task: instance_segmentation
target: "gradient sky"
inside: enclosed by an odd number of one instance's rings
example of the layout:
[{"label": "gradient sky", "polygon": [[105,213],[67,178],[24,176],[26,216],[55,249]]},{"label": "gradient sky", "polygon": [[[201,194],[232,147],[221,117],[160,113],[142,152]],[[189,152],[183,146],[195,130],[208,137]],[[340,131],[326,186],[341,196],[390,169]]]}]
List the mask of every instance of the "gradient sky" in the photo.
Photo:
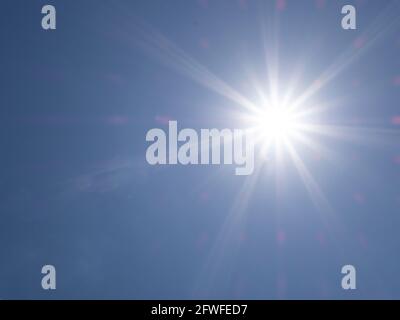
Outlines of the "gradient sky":
[{"label": "gradient sky", "polygon": [[[1,1],[0,100],[0,191],[0,299],[191,299],[195,298],[246,299],[321,299],[400,298],[400,1],[364,0],[355,1],[311,0],[262,1],[252,0],[155,0],[147,1],[59,0],[37,1]],[[316,146],[292,143],[314,182],[302,175],[287,151],[277,163],[271,149],[264,161],[256,160],[257,174],[247,177],[235,176],[233,166],[149,166],[145,159],[147,131],[154,127],[167,128],[168,120],[177,120],[179,128],[241,128],[240,116],[246,111],[222,84],[257,105],[258,89],[268,94],[271,86],[267,75],[275,72],[281,92],[295,87],[294,97],[300,97],[310,86],[319,88],[304,104],[321,106],[313,120],[332,129],[329,135],[313,134],[309,136]],[[41,27],[41,6],[51,4],[57,8],[57,31],[44,31]],[[41,267],[47,264],[55,265],[57,272],[57,291],[44,291],[41,287]],[[341,266],[353,264],[357,270],[357,291],[344,291],[341,287]],[[351,3],[357,7],[357,31],[341,29],[341,7]]]}]

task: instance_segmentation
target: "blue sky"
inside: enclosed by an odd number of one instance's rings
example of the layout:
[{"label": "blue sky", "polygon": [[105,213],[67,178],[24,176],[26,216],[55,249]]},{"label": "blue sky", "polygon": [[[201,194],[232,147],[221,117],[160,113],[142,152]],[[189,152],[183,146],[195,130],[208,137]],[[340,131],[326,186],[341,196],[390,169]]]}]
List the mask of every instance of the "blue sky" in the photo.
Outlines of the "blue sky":
[{"label": "blue sky", "polygon": [[[2,1],[1,36],[1,109],[0,143],[1,149],[0,200],[0,299],[191,299],[195,298],[248,299],[400,299],[400,215],[400,4],[396,1],[313,1],[200,0],[148,1],[18,1]],[[313,118],[322,128],[330,128],[330,134],[310,133],[314,147],[292,142],[309,175],[305,179],[287,149],[277,163],[272,148],[265,159],[256,159],[257,174],[247,177],[235,176],[232,166],[150,166],[146,161],[146,132],[155,127],[166,129],[168,120],[177,120],[180,128],[241,128],[241,116],[247,112],[222,83],[257,106],[259,90],[271,94],[270,74],[283,93],[293,88],[295,99],[320,83],[301,107],[319,106]],[[41,6],[50,3],[57,8],[57,30],[45,32],[41,27]],[[353,264],[357,270],[357,291],[344,291],[341,287],[341,266]],[[57,271],[57,290],[45,291],[40,287],[42,265],[53,264]],[[340,10],[345,3],[357,7],[357,30],[342,30]]]}]

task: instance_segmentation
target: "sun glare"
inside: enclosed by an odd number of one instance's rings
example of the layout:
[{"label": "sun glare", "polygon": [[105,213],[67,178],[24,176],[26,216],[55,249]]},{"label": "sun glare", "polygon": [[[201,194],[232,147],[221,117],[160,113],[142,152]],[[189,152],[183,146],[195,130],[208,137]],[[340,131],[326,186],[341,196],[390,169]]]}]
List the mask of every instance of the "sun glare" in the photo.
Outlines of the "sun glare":
[{"label": "sun glare", "polygon": [[295,133],[297,121],[294,113],[288,108],[280,106],[274,106],[264,109],[258,119],[258,129],[263,136],[263,138],[272,139],[276,141],[279,140],[290,138],[291,135]]},{"label": "sun glare", "polygon": [[304,120],[297,112],[288,106],[278,104],[271,106],[266,106],[261,108],[251,116],[248,123],[256,143],[263,145],[266,147],[272,144],[281,144],[291,142],[299,135],[305,125]]}]

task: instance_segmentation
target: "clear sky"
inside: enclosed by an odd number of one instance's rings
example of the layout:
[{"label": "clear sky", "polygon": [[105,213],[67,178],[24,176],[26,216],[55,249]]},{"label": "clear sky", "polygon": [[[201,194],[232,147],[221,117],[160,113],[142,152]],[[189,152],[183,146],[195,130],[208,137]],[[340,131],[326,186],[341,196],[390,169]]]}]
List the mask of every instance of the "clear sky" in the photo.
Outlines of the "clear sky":
[{"label": "clear sky", "polygon": [[[36,1],[1,0],[0,101],[0,218],[0,298],[56,299],[188,299],[199,298],[242,299],[321,299],[400,298],[400,1],[366,0],[352,1],[312,0],[261,1],[253,0],[150,0],[146,1],[60,0]],[[302,141],[292,140],[290,146],[276,145],[266,148],[266,154],[257,158],[255,173],[250,176],[234,176],[234,166],[150,166],[146,161],[146,131],[156,127],[167,129],[168,120],[177,120],[179,128],[246,128],[243,120],[249,112],[247,105],[262,107],[265,96],[274,97],[279,103],[290,93],[290,101],[301,101],[297,107],[308,114],[316,129],[305,132]],[[41,287],[41,267],[46,264],[55,265],[57,272],[57,290],[45,292]],[[348,264],[355,265],[357,272],[357,291],[344,291],[341,287],[341,267]],[[57,11],[57,30],[45,31],[41,28],[41,7],[46,4],[53,4]],[[357,8],[357,30],[342,30],[341,7],[351,3]]]}]

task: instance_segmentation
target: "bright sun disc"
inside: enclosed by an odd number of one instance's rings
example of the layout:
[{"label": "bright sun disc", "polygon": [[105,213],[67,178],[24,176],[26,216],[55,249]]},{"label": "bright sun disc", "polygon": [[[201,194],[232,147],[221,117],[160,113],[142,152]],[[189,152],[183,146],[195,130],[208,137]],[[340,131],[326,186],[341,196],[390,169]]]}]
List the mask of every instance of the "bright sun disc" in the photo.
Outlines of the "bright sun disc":
[{"label": "bright sun disc", "polygon": [[296,130],[298,123],[294,113],[287,108],[278,106],[268,108],[263,111],[257,121],[258,123],[257,127],[261,134],[267,139],[280,140],[289,138]]}]

